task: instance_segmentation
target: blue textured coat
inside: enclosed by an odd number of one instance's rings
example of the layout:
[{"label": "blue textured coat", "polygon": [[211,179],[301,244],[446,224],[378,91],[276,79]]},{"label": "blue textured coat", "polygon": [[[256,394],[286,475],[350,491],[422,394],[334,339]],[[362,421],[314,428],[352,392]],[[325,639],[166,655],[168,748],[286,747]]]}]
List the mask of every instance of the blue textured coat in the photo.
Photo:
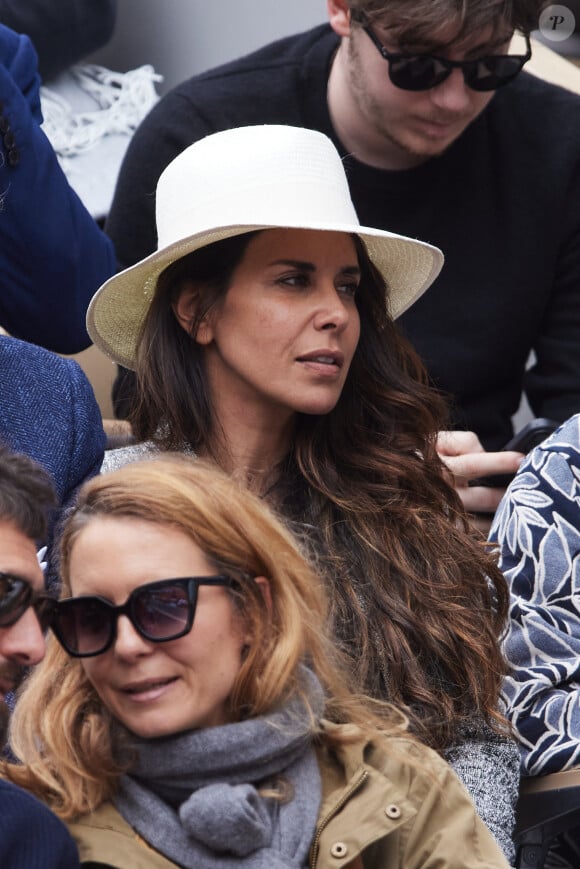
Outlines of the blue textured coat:
[{"label": "blue textured coat", "polygon": [[75,353],[90,345],[85,325],[86,310],[93,293],[116,269],[113,245],[98,226],[68,182],[59,165],[52,146],[39,126],[42,121],[36,54],[29,39],[0,24],[0,324],[11,334],[61,353]]},{"label": "blue textured coat", "polygon": [[52,476],[61,504],[69,501],[83,480],[98,473],[104,454],[105,438],[100,411],[90,384],[80,366],[73,360],[63,358],[51,352],[13,338],[0,335],[0,438],[16,451],[25,453],[43,465]]}]

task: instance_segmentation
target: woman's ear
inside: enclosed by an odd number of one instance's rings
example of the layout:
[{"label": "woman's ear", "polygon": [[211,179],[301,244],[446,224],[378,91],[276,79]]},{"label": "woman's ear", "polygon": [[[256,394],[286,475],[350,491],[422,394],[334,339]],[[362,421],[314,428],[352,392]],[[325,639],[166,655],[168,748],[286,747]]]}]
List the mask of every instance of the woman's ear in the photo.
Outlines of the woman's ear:
[{"label": "woman's ear", "polygon": [[273,612],[273,608],[270,581],[266,577],[258,576],[254,580],[258,585],[266,606],[269,615],[271,616]]},{"label": "woman's ear", "polygon": [[199,344],[206,345],[210,343],[213,339],[213,333],[209,317],[204,318],[197,328],[196,335],[192,333],[194,321],[197,313],[198,295],[198,290],[193,280],[185,280],[182,284],[177,300],[172,303],[172,308],[175,316],[178,322],[185,331]]},{"label": "woman's ear", "polygon": [[[255,583],[257,584],[261,593],[269,616],[272,616],[273,609],[270,582],[266,577],[259,576],[254,578]],[[244,649],[247,650],[251,646],[253,639],[252,635],[248,632],[244,637]]]}]

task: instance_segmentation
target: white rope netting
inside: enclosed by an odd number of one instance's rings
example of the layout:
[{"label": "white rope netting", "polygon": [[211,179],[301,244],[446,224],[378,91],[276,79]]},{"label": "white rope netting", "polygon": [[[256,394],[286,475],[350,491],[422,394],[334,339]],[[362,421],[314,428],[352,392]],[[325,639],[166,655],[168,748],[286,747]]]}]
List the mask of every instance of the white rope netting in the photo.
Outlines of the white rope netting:
[{"label": "white rope netting", "polygon": [[110,133],[130,136],[158,99],[154,83],[162,81],[162,76],[156,73],[151,65],[145,65],[125,73],[112,71],[102,66],[85,64],[71,67],[68,71],[76,86],[94,101],[95,109],[77,111],[63,95],[46,86],[41,87],[41,102],[44,119],[43,129],[59,157],[69,157],[81,154],[91,149]]}]

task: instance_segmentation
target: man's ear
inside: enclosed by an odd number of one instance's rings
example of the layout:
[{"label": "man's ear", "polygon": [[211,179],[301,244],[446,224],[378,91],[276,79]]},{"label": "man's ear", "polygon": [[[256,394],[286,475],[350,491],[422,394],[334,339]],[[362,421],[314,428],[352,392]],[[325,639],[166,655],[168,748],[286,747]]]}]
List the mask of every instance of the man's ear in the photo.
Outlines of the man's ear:
[{"label": "man's ear", "polygon": [[197,328],[196,335],[192,334],[193,323],[197,312],[198,296],[198,290],[195,283],[190,280],[185,280],[182,285],[179,295],[176,301],[172,303],[172,308],[175,316],[178,322],[185,331],[198,343],[202,345],[208,345],[213,339],[213,328],[212,330],[209,316],[203,319]]},{"label": "man's ear", "polygon": [[329,22],[333,30],[341,37],[349,37],[351,33],[351,15],[349,6],[347,0],[327,0],[327,7]]}]

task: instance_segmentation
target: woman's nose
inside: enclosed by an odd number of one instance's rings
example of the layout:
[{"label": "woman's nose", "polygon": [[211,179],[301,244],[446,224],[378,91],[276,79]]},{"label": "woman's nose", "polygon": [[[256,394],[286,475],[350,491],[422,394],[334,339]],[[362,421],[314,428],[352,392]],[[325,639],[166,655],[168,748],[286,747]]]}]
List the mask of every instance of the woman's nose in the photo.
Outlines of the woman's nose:
[{"label": "woman's nose", "polygon": [[151,648],[151,644],[143,637],[139,633],[126,615],[119,615],[117,620],[116,631],[116,635],[114,645],[115,654],[120,657],[131,657],[148,653]]},{"label": "woman's nose", "polygon": [[343,298],[333,285],[331,288],[326,288],[321,292],[315,319],[315,328],[327,330],[331,329],[338,330],[342,330],[347,326],[351,316],[350,302]]}]

